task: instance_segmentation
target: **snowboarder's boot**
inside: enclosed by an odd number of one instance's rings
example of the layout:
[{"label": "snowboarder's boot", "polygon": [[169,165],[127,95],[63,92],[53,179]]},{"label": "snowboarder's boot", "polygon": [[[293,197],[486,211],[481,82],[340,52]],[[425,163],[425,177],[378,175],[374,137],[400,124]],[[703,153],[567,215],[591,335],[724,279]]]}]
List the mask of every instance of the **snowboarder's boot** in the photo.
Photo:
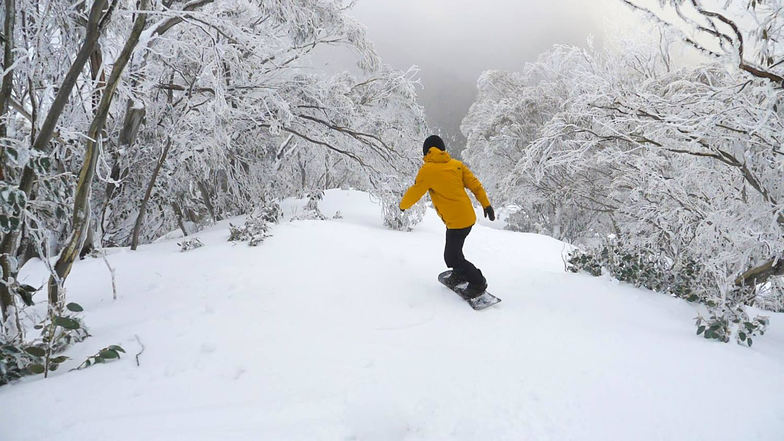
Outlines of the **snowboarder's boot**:
[{"label": "snowboarder's boot", "polygon": [[479,270],[480,277],[482,277],[481,282],[476,282],[468,284],[464,291],[466,295],[467,295],[469,299],[476,298],[480,296],[485,292],[487,288],[487,284],[486,280]]},{"label": "snowboarder's boot", "polygon": [[[474,310],[481,310],[500,302],[501,300],[485,290],[487,285],[486,280],[482,276],[482,282],[473,286],[472,295],[467,292],[470,284],[464,278],[459,278],[449,279],[453,274],[452,270],[447,270],[438,275],[439,282],[445,285],[462,298],[467,301]],[[448,284],[448,281],[459,284],[454,287]],[[478,296],[476,291],[479,291]]]},{"label": "snowboarder's boot", "polygon": [[461,274],[457,273],[453,270],[450,275],[441,281],[451,289],[453,289],[458,286],[467,282],[467,281]]}]

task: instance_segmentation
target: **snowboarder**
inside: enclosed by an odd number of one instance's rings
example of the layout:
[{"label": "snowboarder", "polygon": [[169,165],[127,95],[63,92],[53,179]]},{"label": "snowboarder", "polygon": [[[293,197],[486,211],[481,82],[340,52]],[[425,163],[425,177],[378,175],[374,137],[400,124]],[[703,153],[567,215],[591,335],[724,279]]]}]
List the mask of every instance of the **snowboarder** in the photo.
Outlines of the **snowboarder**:
[{"label": "snowboarder", "polygon": [[445,283],[456,286],[467,281],[468,285],[464,292],[471,298],[480,297],[487,287],[487,282],[481,271],[464,257],[462,249],[466,238],[476,221],[474,208],[465,188],[471,190],[483,207],[485,217],[494,222],[495,215],[486,193],[480,182],[462,162],[451,158],[446,151],[444,142],[439,136],[433,135],[426,139],[423,145],[424,162],[417,175],[414,185],[408,189],[400,203],[399,208],[404,211],[412,206],[428,191],[436,211],[446,225],[446,241],[444,255],[446,266],[453,269],[451,276]]}]

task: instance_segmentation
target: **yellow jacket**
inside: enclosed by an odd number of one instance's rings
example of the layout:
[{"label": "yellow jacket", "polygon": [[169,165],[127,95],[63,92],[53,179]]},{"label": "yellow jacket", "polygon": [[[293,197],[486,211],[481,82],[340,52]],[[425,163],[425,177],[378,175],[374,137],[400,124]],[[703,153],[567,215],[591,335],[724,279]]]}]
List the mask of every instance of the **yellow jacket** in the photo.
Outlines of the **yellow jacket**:
[{"label": "yellow jacket", "polygon": [[446,225],[448,229],[461,229],[473,226],[476,221],[476,214],[465,188],[470,189],[484,208],[491,206],[488,197],[480,182],[463,163],[450,157],[448,153],[432,146],[424,158],[425,162],[418,172],[414,185],[408,189],[400,203],[399,207],[404,210],[414,205],[424,194],[428,191],[437,212]]}]

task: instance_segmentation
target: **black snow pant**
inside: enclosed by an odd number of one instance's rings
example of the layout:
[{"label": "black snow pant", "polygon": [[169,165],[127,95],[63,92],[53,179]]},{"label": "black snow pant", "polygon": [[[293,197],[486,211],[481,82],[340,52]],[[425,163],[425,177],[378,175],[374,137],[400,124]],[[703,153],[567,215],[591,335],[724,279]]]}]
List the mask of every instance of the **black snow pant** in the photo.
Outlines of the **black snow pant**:
[{"label": "black snow pant", "polygon": [[446,241],[444,255],[445,262],[448,267],[453,269],[453,273],[458,275],[473,285],[484,285],[485,279],[480,270],[475,267],[472,263],[465,259],[462,249],[466,238],[470,232],[472,227],[461,229],[446,229]]}]

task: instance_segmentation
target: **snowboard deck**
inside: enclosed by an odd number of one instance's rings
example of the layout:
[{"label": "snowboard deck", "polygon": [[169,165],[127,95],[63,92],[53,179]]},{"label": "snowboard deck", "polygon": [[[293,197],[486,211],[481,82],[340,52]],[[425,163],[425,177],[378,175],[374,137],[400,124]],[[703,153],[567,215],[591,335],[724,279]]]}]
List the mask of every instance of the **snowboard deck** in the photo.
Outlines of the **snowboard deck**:
[{"label": "snowboard deck", "polygon": [[464,282],[453,287],[447,284],[445,280],[452,274],[452,270],[448,270],[439,274],[438,277],[439,282],[457,294],[462,298],[476,311],[483,310],[498,303],[502,300],[485,290],[479,297],[470,298],[466,293],[468,282]]}]

